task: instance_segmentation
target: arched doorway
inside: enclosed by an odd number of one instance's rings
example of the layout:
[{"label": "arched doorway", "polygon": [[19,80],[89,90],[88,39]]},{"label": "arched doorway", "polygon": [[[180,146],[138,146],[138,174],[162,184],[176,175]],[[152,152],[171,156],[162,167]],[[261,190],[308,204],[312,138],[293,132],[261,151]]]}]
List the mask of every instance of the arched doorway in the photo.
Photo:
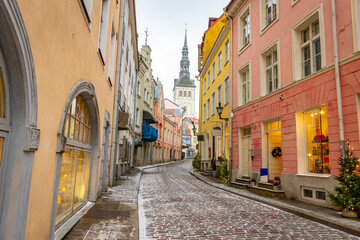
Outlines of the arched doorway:
[{"label": "arched doorway", "polygon": [[8,0],[0,1],[0,26],[0,67],[1,71],[0,110],[0,153],[1,157],[0,168],[0,239],[23,239],[25,234],[26,222],[28,210],[29,196],[33,163],[34,153],[39,147],[40,135],[40,130],[36,128],[37,124],[37,90],[35,72],[32,54],[24,23],[18,6],[16,1]]}]

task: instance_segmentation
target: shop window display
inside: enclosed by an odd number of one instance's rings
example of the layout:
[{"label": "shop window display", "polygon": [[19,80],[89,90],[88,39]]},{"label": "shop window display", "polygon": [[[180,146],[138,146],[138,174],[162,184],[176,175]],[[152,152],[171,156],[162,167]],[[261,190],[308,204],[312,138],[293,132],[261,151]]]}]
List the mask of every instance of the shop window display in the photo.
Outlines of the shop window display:
[{"label": "shop window display", "polygon": [[90,167],[91,153],[91,127],[89,113],[86,105],[82,98],[79,95],[72,103],[68,112],[64,136],[72,140],[67,144],[66,149],[62,156],[62,160],[60,178],[58,193],[57,203],[56,224],[58,224],[71,215],[85,203],[87,198]]},{"label": "shop window display", "polygon": [[328,131],[327,112],[326,107],[320,107],[305,112],[306,127],[307,133],[308,157],[308,161],[309,173],[330,174],[330,169],[329,146]]}]

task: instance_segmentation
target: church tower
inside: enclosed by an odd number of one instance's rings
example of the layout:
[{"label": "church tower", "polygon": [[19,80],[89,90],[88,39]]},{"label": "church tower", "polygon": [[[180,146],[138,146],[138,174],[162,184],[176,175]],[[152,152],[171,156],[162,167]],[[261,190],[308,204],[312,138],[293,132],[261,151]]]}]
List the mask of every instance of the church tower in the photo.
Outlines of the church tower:
[{"label": "church tower", "polygon": [[185,36],[184,45],[182,51],[182,58],[180,62],[180,67],[179,78],[174,80],[173,97],[173,101],[182,107],[186,108],[184,116],[195,117],[195,93],[196,89],[195,80],[190,79],[190,74],[189,70],[190,62],[188,57],[187,34],[187,28],[185,31]]}]

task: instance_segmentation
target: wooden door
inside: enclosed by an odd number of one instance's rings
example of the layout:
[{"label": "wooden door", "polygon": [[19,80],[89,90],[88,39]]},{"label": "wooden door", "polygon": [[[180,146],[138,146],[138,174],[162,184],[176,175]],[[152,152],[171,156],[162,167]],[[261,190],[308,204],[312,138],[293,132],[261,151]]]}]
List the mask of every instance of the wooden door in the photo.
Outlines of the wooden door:
[{"label": "wooden door", "polygon": [[281,131],[275,131],[277,132],[272,132],[267,134],[268,142],[268,160],[269,176],[269,180],[273,180],[275,176],[281,176],[282,168],[282,157],[274,157],[272,156],[272,152],[274,148],[279,147],[281,148]]},{"label": "wooden door", "polygon": [[247,135],[242,137],[242,176],[251,177],[251,135]]}]

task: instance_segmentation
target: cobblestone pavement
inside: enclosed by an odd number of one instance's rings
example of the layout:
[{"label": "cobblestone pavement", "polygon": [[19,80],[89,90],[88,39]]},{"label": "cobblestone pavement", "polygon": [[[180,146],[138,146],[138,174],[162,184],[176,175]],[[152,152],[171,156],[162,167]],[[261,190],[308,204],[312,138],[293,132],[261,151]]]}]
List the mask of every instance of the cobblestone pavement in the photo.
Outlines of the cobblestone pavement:
[{"label": "cobblestone pavement", "polygon": [[144,170],[141,180],[139,200],[139,215],[140,239],[258,239],[359,239],[359,238],[341,231],[337,230],[260,203],[216,189],[196,179],[188,173],[191,166],[191,160],[184,163]]}]

